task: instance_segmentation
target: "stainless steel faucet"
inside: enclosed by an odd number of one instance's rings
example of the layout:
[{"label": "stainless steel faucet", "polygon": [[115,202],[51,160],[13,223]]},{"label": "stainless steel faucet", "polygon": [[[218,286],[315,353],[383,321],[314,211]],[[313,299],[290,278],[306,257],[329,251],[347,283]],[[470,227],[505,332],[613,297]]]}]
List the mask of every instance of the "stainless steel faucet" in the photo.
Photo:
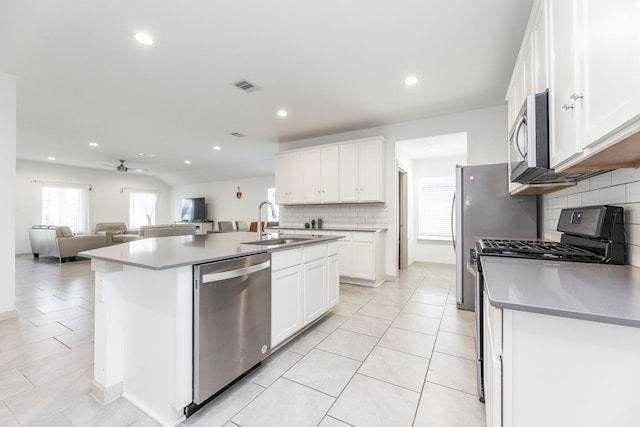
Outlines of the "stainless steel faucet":
[{"label": "stainless steel faucet", "polygon": [[268,201],[264,201],[262,202],[261,202],[258,208],[258,214],[257,235],[257,240],[262,240],[262,228],[261,213],[262,207],[266,204],[271,207],[272,215],[273,218],[276,218],[276,213],[274,205],[270,202]]}]

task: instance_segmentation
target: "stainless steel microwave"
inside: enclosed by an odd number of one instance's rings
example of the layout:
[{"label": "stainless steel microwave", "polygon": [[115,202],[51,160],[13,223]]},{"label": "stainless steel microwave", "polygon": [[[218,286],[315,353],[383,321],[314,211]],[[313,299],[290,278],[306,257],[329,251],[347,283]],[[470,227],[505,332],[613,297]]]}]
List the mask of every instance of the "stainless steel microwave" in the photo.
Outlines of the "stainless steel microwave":
[{"label": "stainless steel microwave", "polygon": [[544,92],[527,96],[525,101],[509,133],[510,159],[511,181],[525,184],[533,182],[542,175],[549,172],[549,125],[548,102],[548,93]]}]

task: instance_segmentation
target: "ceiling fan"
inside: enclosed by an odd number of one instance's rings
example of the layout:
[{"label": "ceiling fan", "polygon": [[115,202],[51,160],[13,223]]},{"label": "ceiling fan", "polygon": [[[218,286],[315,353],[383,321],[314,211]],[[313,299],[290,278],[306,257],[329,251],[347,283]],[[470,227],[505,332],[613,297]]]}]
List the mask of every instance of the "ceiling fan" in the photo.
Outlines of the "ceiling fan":
[{"label": "ceiling fan", "polygon": [[132,172],[135,173],[149,172],[150,171],[146,169],[132,168],[125,166],[125,161],[127,160],[119,160],[120,164],[116,166],[112,165],[104,164],[103,165],[111,168],[115,168],[115,171],[118,173],[124,174]]}]

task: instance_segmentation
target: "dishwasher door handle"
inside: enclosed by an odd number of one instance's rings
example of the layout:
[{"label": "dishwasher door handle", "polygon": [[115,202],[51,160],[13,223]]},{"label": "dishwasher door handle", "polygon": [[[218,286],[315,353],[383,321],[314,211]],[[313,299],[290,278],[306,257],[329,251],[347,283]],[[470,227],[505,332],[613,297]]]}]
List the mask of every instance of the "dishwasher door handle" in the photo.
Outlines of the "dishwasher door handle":
[{"label": "dishwasher door handle", "polygon": [[205,274],[202,276],[201,283],[203,284],[223,280],[239,277],[256,272],[266,269],[270,267],[270,261],[265,261],[265,262],[251,266],[241,268],[237,269],[214,273]]}]

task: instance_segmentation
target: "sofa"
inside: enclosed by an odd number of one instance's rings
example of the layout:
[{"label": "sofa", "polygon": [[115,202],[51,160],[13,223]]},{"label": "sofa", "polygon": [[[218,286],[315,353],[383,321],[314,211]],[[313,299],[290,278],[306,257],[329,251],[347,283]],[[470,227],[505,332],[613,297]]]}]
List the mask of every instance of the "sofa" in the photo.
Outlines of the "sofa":
[{"label": "sofa", "polygon": [[49,256],[56,257],[62,263],[76,258],[79,252],[100,248],[108,245],[106,235],[81,235],[75,236],[69,227],[65,226],[45,225],[34,225],[29,230],[29,236],[32,252],[35,259],[41,256]]},{"label": "sofa", "polygon": [[125,223],[121,222],[113,222],[111,223],[98,223],[96,226],[96,234],[102,234],[106,235],[108,244],[112,244],[123,243],[151,237],[177,236],[182,235],[196,235],[196,226],[193,224],[178,223],[170,224],[148,225],[142,226],[137,230],[128,229]]},{"label": "sofa", "polygon": [[122,243],[126,241],[129,241],[131,236],[138,236],[138,230],[128,229],[126,223],[122,222],[104,222],[96,224],[95,235],[105,235],[107,240],[107,244],[110,245],[117,243]]}]

